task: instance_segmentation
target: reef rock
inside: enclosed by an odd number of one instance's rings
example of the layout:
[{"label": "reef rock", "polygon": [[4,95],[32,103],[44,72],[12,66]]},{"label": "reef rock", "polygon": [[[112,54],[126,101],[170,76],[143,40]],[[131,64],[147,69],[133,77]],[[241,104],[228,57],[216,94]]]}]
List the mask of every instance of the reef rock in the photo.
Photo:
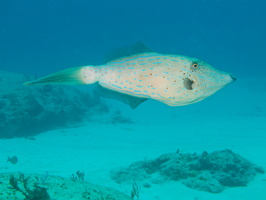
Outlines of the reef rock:
[{"label": "reef rock", "polygon": [[32,78],[28,76],[0,71],[0,138],[25,137],[33,135],[49,129],[61,127],[74,123],[81,122],[85,117],[87,121],[95,115],[108,111],[108,107],[100,101],[99,97],[85,93],[72,87],[68,86],[63,87],[59,86],[42,85],[38,86],[24,86],[22,83]]},{"label": "reef rock", "polygon": [[154,184],[160,184],[164,183],[168,180],[181,181],[185,185],[191,188],[216,193],[223,191],[226,186],[229,187],[245,186],[254,178],[257,173],[264,173],[264,169],[254,164],[237,154],[229,150],[225,150],[221,151],[216,151],[211,153],[203,152],[203,154],[175,153],[164,154],[157,158],[152,160],[141,161],[133,163],[127,167],[118,169],[112,170],[110,174],[112,179],[118,183],[138,181],[140,182],[144,181],[148,181]]},{"label": "reef rock", "polygon": [[11,200],[22,200],[26,199],[39,200],[65,200],[67,199],[76,200],[131,200],[130,197],[122,193],[111,188],[95,185],[87,182],[83,182],[78,180],[73,180],[57,176],[48,176],[45,182],[41,181],[42,179],[42,175],[34,174],[8,173],[2,173],[0,176],[0,199]]}]

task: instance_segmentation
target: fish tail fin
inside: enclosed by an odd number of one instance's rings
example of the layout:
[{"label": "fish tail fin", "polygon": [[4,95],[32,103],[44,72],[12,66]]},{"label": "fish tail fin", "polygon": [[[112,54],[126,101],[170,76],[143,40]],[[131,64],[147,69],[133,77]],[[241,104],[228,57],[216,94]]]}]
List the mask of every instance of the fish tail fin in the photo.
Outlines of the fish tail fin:
[{"label": "fish tail fin", "polygon": [[47,84],[53,84],[70,85],[89,84],[90,84],[94,83],[98,81],[98,76],[96,68],[93,66],[86,66],[82,67],[78,67],[66,69],[49,75],[42,78],[27,82],[24,83],[24,85]]}]

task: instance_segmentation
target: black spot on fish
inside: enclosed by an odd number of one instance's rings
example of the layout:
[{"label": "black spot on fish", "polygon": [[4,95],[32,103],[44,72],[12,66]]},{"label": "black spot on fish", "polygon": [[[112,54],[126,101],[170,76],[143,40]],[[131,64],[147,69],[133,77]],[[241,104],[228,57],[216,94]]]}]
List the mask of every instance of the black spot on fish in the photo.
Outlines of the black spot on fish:
[{"label": "black spot on fish", "polygon": [[192,84],[193,86],[194,81],[190,80],[192,79],[186,78],[183,80],[183,84],[185,88],[189,90],[193,90]]}]

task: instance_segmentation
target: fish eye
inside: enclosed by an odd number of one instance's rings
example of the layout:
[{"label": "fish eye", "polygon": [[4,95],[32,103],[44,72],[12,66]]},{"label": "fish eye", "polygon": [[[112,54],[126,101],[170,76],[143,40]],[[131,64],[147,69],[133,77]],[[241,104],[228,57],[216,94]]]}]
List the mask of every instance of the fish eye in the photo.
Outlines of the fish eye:
[{"label": "fish eye", "polygon": [[194,68],[198,68],[198,64],[197,63],[193,63],[192,66]]},{"label": "fish eye", "polygon": [[199,66],[197,62],[193,62],[190,68],[192,70],[190,71],[195,71],[199,69]]}]

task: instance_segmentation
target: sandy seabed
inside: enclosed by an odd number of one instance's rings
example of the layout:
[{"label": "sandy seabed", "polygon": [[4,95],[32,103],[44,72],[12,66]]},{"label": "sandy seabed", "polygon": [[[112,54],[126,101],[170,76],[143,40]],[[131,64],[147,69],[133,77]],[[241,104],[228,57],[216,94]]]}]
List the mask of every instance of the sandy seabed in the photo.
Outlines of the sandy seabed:
[{"label": "sandy seabed", "polygon": [[[229,149],[239,154],[250,161],[266,169],[266,105],[266,91],[260,92],[244,89],[245,83],[240,83],[202,103],[195,106],[175,108],[166,106],[156,102],[148,102],[133,111],[118,103],[113,106],[120,106],[124,114],[130,116],[135,123],[131,124],[107,124],[96,122],[91,122],[75,128],[55,130],[42,133],[34,137],[34,140],[22,138],[0,140],[0,173],[18,172],[43,174],[47,171],[49,175],[69,178],[74,173],[79,170],[85,172],[85,181],[113,188],[130,196],[132,184],[117,184],[110,177],[110,170],[121,167],[125,167],[136,161],[155,158],[162,154],[178,150],[181,152],[188,153]],[[140,200],[244,200],[266,200],[266,174],[259,174],[245,187],[228,187],[223,192],[215,194],[188,188],[180,182],[170,181],[161,185],[152,184],[150,188],[140,187]],[[7,156],[18,156],[18,163],[14,165],[6,162]],[[240,99],[238,94],[243,94]],[[234,93],[235,89],[239,92]]]}]

